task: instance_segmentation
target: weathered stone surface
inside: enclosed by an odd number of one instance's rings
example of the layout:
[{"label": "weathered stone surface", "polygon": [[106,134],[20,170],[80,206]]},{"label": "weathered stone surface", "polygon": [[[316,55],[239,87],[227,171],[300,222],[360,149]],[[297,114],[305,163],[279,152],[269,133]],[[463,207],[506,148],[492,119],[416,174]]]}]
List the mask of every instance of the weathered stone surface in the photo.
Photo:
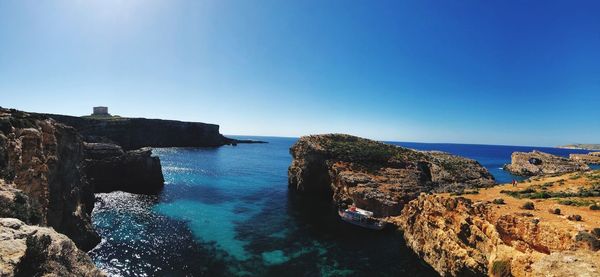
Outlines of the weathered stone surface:
[{"label": "weathered stone surface", "polygon": [[119,146],[113,144],[85,143],[86,155],[84,171],[90,182],[94,187],[95,192],[126,191],[124,192],[151,194],[156,193],[162,189],[164,185],[164,180],[159,157],[151,157],[152,152],[150,148],[144,148],[127,152],[123,152]]},{"label": "weathered stone surface", "polygon": [[[596,276],[599,268],[596,249],[587,242],[583,243],[573,230],[520,213],[505,214],[496,212],[492,202],[474,202],[466,198],[423,194],[405,206],[400,216],[388,219],[400,227],[409,247],[443,276],[496,276],[494,270],[504,266],[512,276]],[[569,257],[570,263],[560,263],[560,256]],[[575,272],[574,267],[580,271],[576,275],[566,274]]]},{"label": "weathered stone surface", "polygon": [[81,248],[85,250],[94,247],[99,241],[99,237],[92,228],[89,214],[93,206],[93,191],[91,187],[86,181],[80,169],[83,158],[83,146],[81,138],[73,128],[57,123],[53,120],[19,111],[0,108],[0,178],[11,184],[26,195],[35,214],[39,215],[39,224],[52,227],[56,230],[70,237]]},{"label": "weathered stone surface", "polygon": [[40,211],[32,206],[28,196],[21,191],[15,188],[14,184],[7,184],[0,178],[0,218],[10,217],[19,219],[29,224],[38,224],[41,218]]},{"label": "weathered stone surface", "polygon": [[517,175],[528,176],[555,174],[560,174],[572,172],[590,170],[589,166],[582,162],[571,160],[566,158],[545,153],[538,151],[534,151],[529,153],[521,152],[514,152],[511,157],[511,164],[506,165],[505,169],[510,172]]},{"label": "weathered stone surface", "polygon": [[382,217],[399,214],[404,204],[418,196],[420,192],[461,190],[469,188],[493,186],[495,182],[491,174],[475,161],[439,152],[422,152],[347,135],[331,134],[301,137],[290,149],[293,160],[288,172],[290,189],[306,193],[310,193],[334,200],[341,203],[353,203],[360,207],[374,212],[375,216]]},{"label": "weathered stone surface", "polygon": [[105,276],[102,272],[97,269],[86,253],[78,249],[74,243],[67,237],[49,228],[34,226],[30,226],[17,219],[11,218],[0,218],[0,276]]},{"label": "weathered stone surface", "polygon": [[566,251],[562,252],[557,252],[543,257],[531,265],[532,271],[532,276],[558,277],[567,276],[590,277],[600,276],[600,252],[578,251]]},{"label": "weathered stone surface", "polygon": [[588,164],[600,164],[600,152],[591,152],[587,154],[570,154],[570,159],[577,162],[580,162]]},{"label": "weathered stone surface", "polygon": [[84,142],[85,157],[86,159],[97,160],[108,158],[116,157],[124,155],[125,153],[122,148],[118,145],[110,143],[90,143]]}]

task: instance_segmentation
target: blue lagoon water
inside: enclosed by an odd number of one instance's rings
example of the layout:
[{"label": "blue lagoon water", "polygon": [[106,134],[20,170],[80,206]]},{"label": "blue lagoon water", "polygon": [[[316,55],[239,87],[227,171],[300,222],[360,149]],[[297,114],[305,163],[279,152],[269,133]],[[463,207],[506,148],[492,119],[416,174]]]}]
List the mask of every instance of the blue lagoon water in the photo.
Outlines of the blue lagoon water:
[{"label": "blue lagoon water", "polygon": [[[380,232],[365,230],[341,222],[330,202],[317,199],[306,199],[287,191],[287,168],[292,160],[288,149],[297,139],[262,137],[256,139],[267,140],[269,144],[244,144],[214,148],[171,148],[155,149],[154,154],[160,156],[166,181],[165,189],[157,196],[137,195],[120,192],[97,194],[97,202],[92,216],[94,225],[103,238],[101,244],[89,253],[99,267],[114,276],[375,276],[436,276],[435,272],[416,257],[406,246],[401,236],[394,229]],[[394,143],[408,147],[423,150],[440,150],[476,159],[490,170],[500,182],[508,182],[514,177],[501,170],[502,165],[509,162],[512,151],[529,151],[534,148],[520,147],[446,144]],[[542,151],[563,155],[585,151],[537,148]]]}]

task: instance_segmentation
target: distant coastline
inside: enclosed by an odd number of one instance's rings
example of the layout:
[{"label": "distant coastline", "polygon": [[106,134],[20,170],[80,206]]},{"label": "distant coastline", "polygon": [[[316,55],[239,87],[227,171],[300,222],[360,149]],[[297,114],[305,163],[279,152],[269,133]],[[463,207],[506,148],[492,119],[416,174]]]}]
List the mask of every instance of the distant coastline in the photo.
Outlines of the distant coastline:
[{"label": "distant coastline", "polygon": [[570,145],[557,146],[557,148],[567,149],[571,149],[590,150],[600,150],[600,144],[568,144]]}]

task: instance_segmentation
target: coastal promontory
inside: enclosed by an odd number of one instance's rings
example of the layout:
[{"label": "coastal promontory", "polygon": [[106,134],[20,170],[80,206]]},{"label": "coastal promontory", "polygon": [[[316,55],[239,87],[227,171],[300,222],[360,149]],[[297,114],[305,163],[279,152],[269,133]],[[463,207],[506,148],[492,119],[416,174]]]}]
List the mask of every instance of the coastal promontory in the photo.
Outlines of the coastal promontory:
[{"label": "coastal promontory", "polygon": [[554,174],[561,174],[578,171],[585,171],[590,169],[586,163],[581,161],[562,157],[534,150],[534,151],[528,153],[524,152],[514,152],[511,157],[511,163],[504,167],[506,170],[516,175],[526,176],[530,176]]},{"label": "coastal promontory", "polygon": [[442,276],[600,276],[600,171],[586,171],[546,177],[533,177],[516,185],[497,185],[485,169],[472,160],[438,152],[422,152],[346,135],[319,135],[300,138],[290,150],[293,158],[289,171],[289,187],[295,191],[332,200],[339,204],[349,203],[374,212],[376,216],[398,228],[408,247]]},{"label": "coastal promontory", "polygon": [[374,212],[377,217],[398,215],[405,204],[423,192],[439,192],[450,191],[459,192],[467,188],[477,188],[493,186],[495,182],[492,175],[476,161],[440,152],[423,152],[353,136],[340,134],[327,134],[301,137],[290,149],[293,160],[288,172],[290,189],[334,200],[339,203],[351,203]]},{"label": "coastal promontory", "polygon": [[51,114],[43,114],[46,116],[66,125],[74,127],[83,137],[86,142],[95,143],[112,143],[117,144],[125,150],[133,150],[145,147],[212,147],[236,143],[239,141],[228,138],[219,133],[219,125],[196,122],[187,122],[171,120],[136,118],[128,118],[115,116],[103,117],[80,117]]}]

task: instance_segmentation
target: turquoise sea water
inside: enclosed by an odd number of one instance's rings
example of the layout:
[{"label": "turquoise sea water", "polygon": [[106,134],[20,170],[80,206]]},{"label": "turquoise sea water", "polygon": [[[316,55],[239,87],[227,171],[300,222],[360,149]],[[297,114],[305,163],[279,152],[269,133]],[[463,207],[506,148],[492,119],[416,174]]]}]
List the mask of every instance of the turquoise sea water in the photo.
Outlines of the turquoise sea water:
[{"label": "turquoise sea water", "polygon": [[[416,257],[406,246],[401,236],[395,230],[374,231],[364,230],[341,222],[329,201],[302,197],[287,191],[287,168],[292,160],[288,149],[296,140],[292,138],[269,138],[260,138],[269,144],[244,144],[214,148],[173,148],[155,149],[154,154],[160,156],[166,181],[165,189],[157,196],[136,195],[120,192],[97,195],[98,200],[93,213],[93,224],[103,238],[102,243],[89,253],[100,268],[115,276],[380,276],[436,276],[435,272]],[[509,161],[512,151],[530,151],[526,148],[502,146],[396,143],[408,147],[425,150],[441,150],[477,159],[502,182],[508,182],[514,177],[500,170],[501,165]],[[539,149],[561,155],[581,151],[548,149]]]}]

